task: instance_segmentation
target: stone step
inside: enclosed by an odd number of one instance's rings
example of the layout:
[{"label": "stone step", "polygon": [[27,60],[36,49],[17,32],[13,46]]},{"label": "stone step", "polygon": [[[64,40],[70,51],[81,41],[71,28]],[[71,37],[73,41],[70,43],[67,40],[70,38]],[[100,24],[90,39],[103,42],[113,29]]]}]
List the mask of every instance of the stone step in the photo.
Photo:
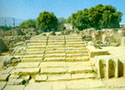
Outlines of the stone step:
[{"label": "stone step", "polygon": [[46,43],[48,41],[46,40],[28,40],[25,42],[34,43]]},{"label": "stone step", "polygon": [[45,47],[44,49],[38,49],[40,48],[34,49],[29,49],[27,48],[26,52],[42,52],[40,51],[44,52]]},{"label": "stone step", "polygon": [[44,56],[42,55],[27,55],[23,56],[23,58],[42,58]]},{"label": "stone step", "polygon": [[45,45],[41,46],[29,46],[28,49],[38,49],[36,48],[42,49],[43,47],[43,49],[47,46]]},{"label": "stone step", "polygon": [[65,43],[71,43],[69,42],[73,43],[75,42],[78,43],[82,43],[86,44],[80,39],[69,39],[65,41],[67,42]]},{"label": "stone step", "polygon": [[40,67],[47,68],[52,68],[50,67],[54,68],[52,67],[58,67],[56,68],[60,67],[58,68],[63,67],[67,67],[67,66],[66,62],[41,62]]},{"label": "stone step", "polygon": [[56,42],[60,43],[64,43],[66,41],[64,40],[48,40],[48,43],[56,43]]},{"label": "stone step", "polygon": [[55,47],[51,48],[53,47],[49,48],[49,47],[45,49],[48,51],[54,51],[61,50],[65,50],[67,48],[63,47],[61,48]]},{"label": "stone step", "polygon": [[42,58],[23,58],[22,57],[21,62],[38,62],[42,61]]},{"label": "stone step", "polygon": [[88,50],[66,50],[65,52],[68,54],[72,54],[76,53],[79,54],[84,53],[88,53]]},{"label": "stone step", "polygon": [[58,74],[67,73],[68,71],[69,70],[65,67],[52,68],[45,68],[41,67],[40,75],[41,74]]},{"label": "stone step", "polygon": [[75,47],[71,47],[67,48],[64,49],[68,50],[87,50],[87,48],[85,47],[77,48],[79,47],[75,48],[77,47],[73,48]]},{"label": "stone step", "polygon": [[82,48],[86,46],[83,45],[66,45],[66,48]]},{"label": "stone step", "polygon": [[29,46],[46,46],[46,43],[29,43]]},{"label": "stone step", "polygon": [[78,62],[64,62],[66,61],[58,62],[54,62],[50,61],[52,62],[41,62],[40,67],[52,68],[51,67],[53,68],[54,66],[54,68],[58,67],[56,68],[61,67],[68,67],[66,68],[74,67],[79,65],[80,66],[92,66],[92,65],[89,61],[87,62],[80,61]]},{"label": "stone step", "polygon": [[89,59],[89,57],[66,57],[65,61],[69,62],[67,61],[73,62],[84,61],[88,61]]},{"label": "stone step", "polygon": [[54,50],[51,51],[47,50],[49,51],[46,50],[45,54],[56,54],[57,53],[58,54],[66,52],[64,51],[66,50],[58,50],[52,51]]},{"label": "stone step", "polygon": [[50,57],[65,57],[66,54],[64,53],[60,53],[62,54],[45,54],[45,58]]},{"label": "stone step", "polygon": [[20,63],[15,67],[18,68],[37,68],[39,66],[40,62],[27,62],[23,63],[24,62]]},{"label": "stone step", "polygon": [[53,62],[56,61],[60,61],[58,62],[65,61],[65,57],[45,57],[44,61],[48,62],[53,61]]},{"label": "stone step", "polygon": [[67,81],[71,80],[69,81],[73,80],[84,79],[94,79],[96,76],[96,74],[92,73],[81,73],[79,74],[59,74],[49,75],[43,74],[45,75],[36,75],[35,78],[35,82],[42,82],[47,81],[45,82],[50,81]]},{"label": "stone step", "polygon": [[70,54],[66,53],[66,58],[71,57],[79,57],[77,58],[85,56],[89,56],[89,54],[87,53],[78,54],[76,53]]},{"label": "stone step", "polygon": [[40,68],[17,68],[14,70],[13,71],[11,74],[15,74],[18,75],[16,74],[20,75],[18,74],[23,75],[34,75],[39,73],[40,72]]},{"label": "stone step", "polygon": [[44,39],[48,38],[48,36],[44,36],[38,35],[31,38],[37,38]]},{"label": "stone step", "polygon": [[44,53],[44,51],[33,51],[35,52],[31,51],[33,52],[26,52],[27,55],[43,55]]},{"label": "stone step", "polygon": [[62,48],[66,46],[63,45],[48,45],[47,48],[55,47],[58,48]]},{"label": "stone step", "polygon": [[63,42],[48,42],[48,45],[65,45],[65,43]]},{"label": "stone step", "polygon": [[40,75],[41,74],[59,74],[70,73],[74,74],[72,73],[92,73],[93,71],[92,67],[90,66],[83,66],[79,65],[81,66],[78,65],[77,66],[66,68],[68,67],[57,67],[59,68],[55,67],[48,68],[44,67],[46,68],[41,67]]}]

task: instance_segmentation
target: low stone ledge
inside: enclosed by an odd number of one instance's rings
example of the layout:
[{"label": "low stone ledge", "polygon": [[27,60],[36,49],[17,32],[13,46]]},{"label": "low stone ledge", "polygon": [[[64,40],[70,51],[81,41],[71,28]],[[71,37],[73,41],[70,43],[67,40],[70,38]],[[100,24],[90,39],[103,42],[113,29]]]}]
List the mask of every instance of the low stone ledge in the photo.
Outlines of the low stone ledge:
[{"label": "low stone ledge", "polygon": [[97,49],[93,46],[87,46],[87,48],[89,52],[89,56],[90,58],[94,58],[95,56],[104,55],[109,55],[109,52],[107,50],[101,49]]}]

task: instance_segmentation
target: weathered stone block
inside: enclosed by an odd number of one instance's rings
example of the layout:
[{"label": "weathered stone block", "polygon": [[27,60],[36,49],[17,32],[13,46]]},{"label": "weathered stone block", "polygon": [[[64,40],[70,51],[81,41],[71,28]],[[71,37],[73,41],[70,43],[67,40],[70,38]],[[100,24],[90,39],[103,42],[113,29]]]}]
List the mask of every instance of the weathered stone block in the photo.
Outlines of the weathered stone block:
[{"label": "weathered stone block", "polygon": [[8,81],[8,85],[23,85],[27,82],[25,80],[21,79],[11,79]]},{"label": "weathered stone block", "polygon": [[107,79],[111,77],[118,77],[122,75],[123,75],[123,68],[122,63],[120,63],[119,59],[111,56],[110,55],[106,55],[104,56],[96,56],[95,59],[95,64],[97,69],[98,77],[99,78],[107,78]]},{"label": "weathered stone block", "polygon": [[9,74],[4,74],[0,73],[0,81],[7,81],[9,76],[11,75]]},{"label": "weathered stone block", "polygon": [[[6,86],[6,82],[0,82],[0,90],[4,90],[2,89]],[[9,88],[9,90],[10,90],[10,89]]]},{"label": "weathered stone block", "polygon": [[6,90],[24,90],[24,87],[26,86],[22,85],[8,85],[3,89]]},{"label": "weathered stone block", "polygon": [[40,69],[38,68],[18,68],[12,73],[17,74],[21,74],[25,75],[30,74],[30,75],[39,73]]},{"label": "weathered stone block", "polygon": [[35,81],[38,82],[46,81],[47,79],[47,75],[36,75],[35,77]]}]

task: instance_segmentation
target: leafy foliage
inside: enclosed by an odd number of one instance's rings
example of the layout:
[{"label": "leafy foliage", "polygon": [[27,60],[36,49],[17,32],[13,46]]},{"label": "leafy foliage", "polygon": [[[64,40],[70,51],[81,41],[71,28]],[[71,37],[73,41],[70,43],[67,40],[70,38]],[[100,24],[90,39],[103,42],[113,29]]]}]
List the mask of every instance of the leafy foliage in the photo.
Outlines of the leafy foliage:
[{"label": "leafy foliage", "polygon": [[49,12],[43,11],[45,12],[40,13],[36,21],[36,25],[37,29],[40,29],[44,31],[49,31],[56,30],[57,29],[58,21],[58,20],[54,14]]},{"label": "leafy foliage", "polygon": [[36,28],[36,24],[35,20],[30,19],[28,20],[27,20],[23,22],[18,26],[21,28]]},{"label": "leafy foliage", "polygon": [[66,21],[66,22],[71,23],[72,23],[72,25],[80,30],[82,30],[88,28],[102,29],[103,28],[118,28],[120,27],[119,22],[121,21],[122,13],[118,11],[116,11],[116,8],[110,5],[104,5],[104,6],[101,4],[98,5],[94,7],[89,8],[91,9],[86,9],[76,12],[78,13],[73,13]]}]

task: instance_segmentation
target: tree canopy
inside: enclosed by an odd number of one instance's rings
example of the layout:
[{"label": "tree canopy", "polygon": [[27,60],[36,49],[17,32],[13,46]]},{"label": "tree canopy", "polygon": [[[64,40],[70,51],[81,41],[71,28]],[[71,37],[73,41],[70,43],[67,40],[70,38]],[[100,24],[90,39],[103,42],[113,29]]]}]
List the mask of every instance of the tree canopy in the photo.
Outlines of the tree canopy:
[{"label": "tree canopy", "polygon": [[73,13],[66,21],[66,22],[70,22],[74,27],[80,29],[78,30],[82,30],[88,28],[102,29],[103,28],[119,28],[120,26],[119,24],[121,20],[122,14],[121,12],[117,11],[116,12],[116,8],[110,5],[104,5],[104,6],[101,4],[98,5],[94,7],[89,8],[91,9],[86,9],[76,12],[78,13]]},{"label": "tree canopy", "polygon": [[40,29],[44,31],[47,31],[50,30],[48,31],[55,30],[57,29],[58,21],[57,17],[52,13],[45,11],[41,13],[40,13],[36,21],[36,25],[37,29]]},{"label": "tree canopy", "polygon": [[21,28],[36,28],[36,24],[35,20],[31,19],[30,19],[28,20],[27,20],[23,22],[18,26]]}]

